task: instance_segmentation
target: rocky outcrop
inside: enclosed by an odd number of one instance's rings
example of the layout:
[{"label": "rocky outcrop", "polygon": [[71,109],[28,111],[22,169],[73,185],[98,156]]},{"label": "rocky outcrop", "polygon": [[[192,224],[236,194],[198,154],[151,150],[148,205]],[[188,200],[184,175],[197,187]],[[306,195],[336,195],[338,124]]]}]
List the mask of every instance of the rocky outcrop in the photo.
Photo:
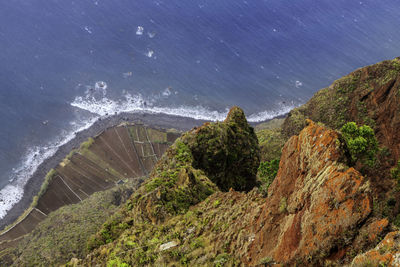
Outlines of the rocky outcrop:
[{"label": "rocky outcrop", "polygon": [[328,257],[341,257],[344,249],[355,236],[354,229],[371,214],[372,202],[369,192],[369,185],[365,178],[355,169],[347,167],[342,161],[343,151],[338,133],[308,121],[308,126],[300,132],[299,136],[294,136],[286,143],[282,152],[281,162],[278,174],[269,189],[268,197],[260,215],[252,225],[248,227],[248,231],[254,233],[254,240],[250,245],[248,253],[241,259],[248,264],[254,265],[260,262],[263,258],[268,257],[279,263],[297,263],[301,262],[311,264]]},{"label": "rocky outcrop", "polygon": [[354,167],[368,177],[371,184],[372,195],[375,200],[375,215],[379,217],[386,217],[393,223],[400,212],[400,192],[393,190],[397,183],[392,177],[390,170],[397,165],[400,155],[400,57],[359,69],[336,81],[330,86],[317,92],[307,103],[291,111],[282,126],[282,133],[288,138],[299,133],[305,127],[305,119],[309,118],[316,122],[322,123],[333,129],[338,130],[346,123],[352,121],[359,125],[369,125],[374,131],[380,148],[377,154],[375,163],[373,167],[357,162]]},{"label": "rocky outcrop", "polygon": [[400,266],[400,231],[395,231],[397,232],[392,232],[387,234],[383,240],[374,248],[354,258],[352,262],[351,266],[357,267],[364,266],[384,266],[391,267]]},{"label": "rocky outcrop", "polygon": [[231,188],[239,191],[252,189],[256,184],[256,175],[260,159],[260,154],[258,144],[258,140],[253,128],[248,125],[246,118],[242,110],[237,107],[233,107],[228,114],[226,120],[222,123],[217,123],[207,124],[194,130],[185,136],[185,141],[191,150],[193,157],[193,167],[204,170],[207,176],[223,191],[227,191]]},{"label": "rocky outcrop", "polygon": [[[91,254],[84,264],[92,264],[97,261],[103,262],[115,259],[113,252],[118,246],[120,240],[132,235],[136,236],[137,240],[144,243],[148,240],[149,229],[155,229],[162,224],[168,224],[178,215],[186,213],[190,207],[201,202],[214,192],[231,188],[238,190],[246,190],[255,184],[257,168],[259,164],[259,155],[258,142],[253,129],[249,126],[242,110],[234,106],[230,111],[226,120],[218,123],[209,123],[184,134],[168,149],[152,172],[150,177],[134,194],[121,210],[110,219],[88,244],[92,250],[103,245],[107,248],[108,253],[99,257],[98,250]],[[148,250],[149,258],[136,257],[131,252],[127,252],[124,258],[131,257],[130,262],[136,264],[151,263],[157,258],[158,252],[154,254],[152,250]],[[163,240],[164,244],[174,240]]]},{"label": "rocky outcrop", "polygon": [[[242,110],[236,107],[232,108],[224,122],[207,123],[184,134],[168,149],[151,173],[150,177],[87,243],[89,254],[80,259],[72,259],[69,264],[80,266],[181,266],[252,266],[278,264],[285,266],[331,266],[349,264],[357,266],[386,264],[393,267],[400,264],[399,246],[400,234],[395,226],[400,224],[400,192],[394,188],[396,181],[390,177],[390,170],[400,157],[400,58],[357,70],[317,93],[308,103],[292,111],[284,123],[282,129],[268,129],[258,135],[262,145],[263,160],[275,160],[280,156],[279,172],[269,187],[267,198],[257,189],[256,172],[260,162],[260,151],[254,130],[248,124]],[[349,147],[338,130],[348,121],[355,121],[358,125],[368,124],[375,130],[381,146],[374,167],[368,167],[350,161]]]},{"label": "rocky outcrop", "polygon": [[291,111],[288,116],[283,125],[283,131],[288,137],[298,133],[305,125],[305,119],[308,118],[316,122],[321,122],[334,129],[340,129],[346,122],[353,121],[360,125],[366,124],[374,128],[378,141],[392,152],[393,159],[398,159],[400,155],[400,111],[400,58],[395,58],[397,59],[384,61],[380,63],[359,69],[336,81],[329,87],[319,91],[304,105]]},{"label": "rocky outcrop", "polygon": [[[269,190],[268,198],[264,198],[255,189],[248,193],[237,192],[232,189],[228,192],[216,192],[206,199],[191,207],[185,214],[168,217],[163,224],[155,223],[134,224],[126,229],[114,242],[95,250],[82,264],[93,264],[97,262],[161,265],[176,264],[187,264],[195,266],[222,264],[234,265],[240,263],[251,266],[261,264],[276,263],[291,264],[300,263],[304,265],[322,264],[329,260],[336,262],[344,257],[358,235],[358,227],[366,222],[372,211],[372,201],[368,182],[358,171],[345,165],[345,159],[339,133],[309,121],[309,125],[296,136],[292,137],[286,144],[283,150],[279,172]],[[387,225],[387,221],[373,221],[366,229],[378,236]],[[164,250],[159,249],[172,242],[174,246]],[[184,142],[185,136],[177,142]],[[176,156],[167,160],[172,162]],[[120,256],[115,256],[118,250]]]}]

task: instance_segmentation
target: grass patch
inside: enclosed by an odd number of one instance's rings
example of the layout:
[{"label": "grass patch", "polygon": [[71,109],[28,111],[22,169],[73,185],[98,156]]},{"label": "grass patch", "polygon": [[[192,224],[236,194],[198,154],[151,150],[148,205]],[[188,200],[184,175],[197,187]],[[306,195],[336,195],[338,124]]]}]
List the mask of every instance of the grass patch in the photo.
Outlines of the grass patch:
[{"label": "grass patch", "polygon": [[65,206],[49,214],[49,216],[38,225],[33,231],[23,238],[13,252],[19,256],[14,263],[17,266],[56,266],[67,263],[71,258],[83,258],[88,252],[86,245],[86,240],[100,228],[102,224],[117,210],[119,203],[124,201],[136,186],[135,184],[129,183],[104,191],[95,193],[80,203],[71,205]]}]

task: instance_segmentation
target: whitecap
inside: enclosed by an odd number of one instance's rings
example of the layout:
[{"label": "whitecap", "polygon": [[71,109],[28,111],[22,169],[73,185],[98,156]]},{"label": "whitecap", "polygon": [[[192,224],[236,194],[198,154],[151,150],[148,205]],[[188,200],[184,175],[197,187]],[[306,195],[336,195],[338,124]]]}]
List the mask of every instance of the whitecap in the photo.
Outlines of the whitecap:
[{"label": "whitecap", "polygon": [[152,50],[148,50],[146,54],[146,56],[150,58],[153,57],[154,53],[154,51]]},{"label": "whitecap", "polygon": [[172,93],[170,87],[169,87],[165,89],[162,93],[163,96],[167,97],[171,95]]},{"label": "whitecap", "polygon": [[142,26],[138,26],[136,31],[136,35],[143,35],[144,29]]},{"label": "whitecap", "polygon": [[84,27],[85,31],[86,31],[90,34],[92,34],[92,31],[90,27],[88,26],[86,26]]},{"label": "whitecap", "polygon": [[149,32],[147,33],[149,37],[149,38],[153,38],[157,35],[156,34],[155,32]]}]

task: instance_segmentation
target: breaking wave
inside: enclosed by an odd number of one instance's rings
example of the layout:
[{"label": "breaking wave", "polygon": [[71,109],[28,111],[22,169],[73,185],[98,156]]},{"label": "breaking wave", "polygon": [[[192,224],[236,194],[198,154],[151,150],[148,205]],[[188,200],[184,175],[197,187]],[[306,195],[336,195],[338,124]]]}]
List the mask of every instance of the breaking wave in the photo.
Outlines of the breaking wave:
[{"label": "breaking wave", "polygon": [[[74,107],[88,111],[99,116],[105,116],[117,114],[125,112],[128,113],[137,112],[160,113],[185,117],[188,117],[201,120],[218,121],[224,120],[229,110],[229,106],[223,111],[217,111],[201,105],[193,106],[182,105],[175,107],[167,107],[158,105],[157,102],[160,96],[155,96],[148,98],[144,97],[140,93],[133,95],[125,91],[123,95],[119,100],[113,100],[106,97],[106,93],[104,93],[102,98],[97,98],[87,93],[85,96],[79,96],[70,104]],[[292,104],[281,104],[274,110],[270,110],[248,115],[247,117],[249,122],[260,122],[272,119],[287,113],[296,106],[293,102]],[[171,94],[170,88],[166,88],[160,95],[164,97],[169,97]]]},{"label": "breaking wave", "polygon": [[[77,133],[90,127],[100,118],[121,113],[130,113],[141,112],[172,115],[210,121],[220,121],[224,120],[229,110],[228,106],[224,111],[217,111],[201,105],[193,106],[189,106],[183,105],[175,107],[169,107],[161,106],[157,104],[158,99],[163,98],[170,97],[171,93],[169,88],[165,89],[159,96],[154,96],[150,98],[146,98],[139,94],[133,95],[129,93],[125,92],[120,99],[114,100],[107,98],[107,84],[102,81],[98,81],[92,86],[88,86],[84,96],[77,96],[70,105],[81,110],[88,111],[93,114],[90,118],[76,122],[71,122],[71,128],[69,132],[63,134],[63,138],[59,138],[41,147],[37,146],[29,149],[22,160],[20,166],[14,169],[9,184],[0,190],[0,219],[2,219],[12,207],[22,199],[24,192],[24,186],[38,168],[40,164],[55,154],[59,147],[65,144],[74,138]],[[277,110],[265,111],[247,116],[249,122],[262,122],[287,113],[296,106],[292,105],[281,105]]]},{"label": "breaking wave", "polygon": [[85,121],[82,121],[78,123],[71,123],[71,128],[70,132],[64,134],[62,139],[58,139],[51,142],[44,146],[36,146],[29,149],[21,160],[21,163],[19,167],[13,169],[10,179],[9,178],[10,183],[0,190],[0,219],[2,219],[12,207],[22,199],[24,192],[24,187],[27,182],[32,176],[38,168],[41,163],[55,154],[59,147],[67,143],[75,137],[76,133],[88,128],[95,122],[96,118],[90,118]]}]

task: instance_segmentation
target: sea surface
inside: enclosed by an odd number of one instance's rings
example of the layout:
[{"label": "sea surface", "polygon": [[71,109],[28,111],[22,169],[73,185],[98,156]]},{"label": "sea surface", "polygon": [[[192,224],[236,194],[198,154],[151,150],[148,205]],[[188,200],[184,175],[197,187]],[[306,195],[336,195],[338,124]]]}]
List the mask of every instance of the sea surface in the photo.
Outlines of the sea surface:
[{"label": "sea surface", "polygon": [[239,105],[244,109],[250,121],[263,121],[286,113],[292,108],[305,102],[319,89],[327,86],[335,80],[359,67],[400,56],[400,0],[394,0],[295,0],[291,1],[273,0],[188,0],[90,0],[9,0],[0,2],[0,219],[22,197],[24,184],[42,161],[53,154],[59,146],[72,139],[77,131],[89,127],[97,118],[121,112],[152,112],[179,115],[208,120],[222,120],[232,105]]}]

